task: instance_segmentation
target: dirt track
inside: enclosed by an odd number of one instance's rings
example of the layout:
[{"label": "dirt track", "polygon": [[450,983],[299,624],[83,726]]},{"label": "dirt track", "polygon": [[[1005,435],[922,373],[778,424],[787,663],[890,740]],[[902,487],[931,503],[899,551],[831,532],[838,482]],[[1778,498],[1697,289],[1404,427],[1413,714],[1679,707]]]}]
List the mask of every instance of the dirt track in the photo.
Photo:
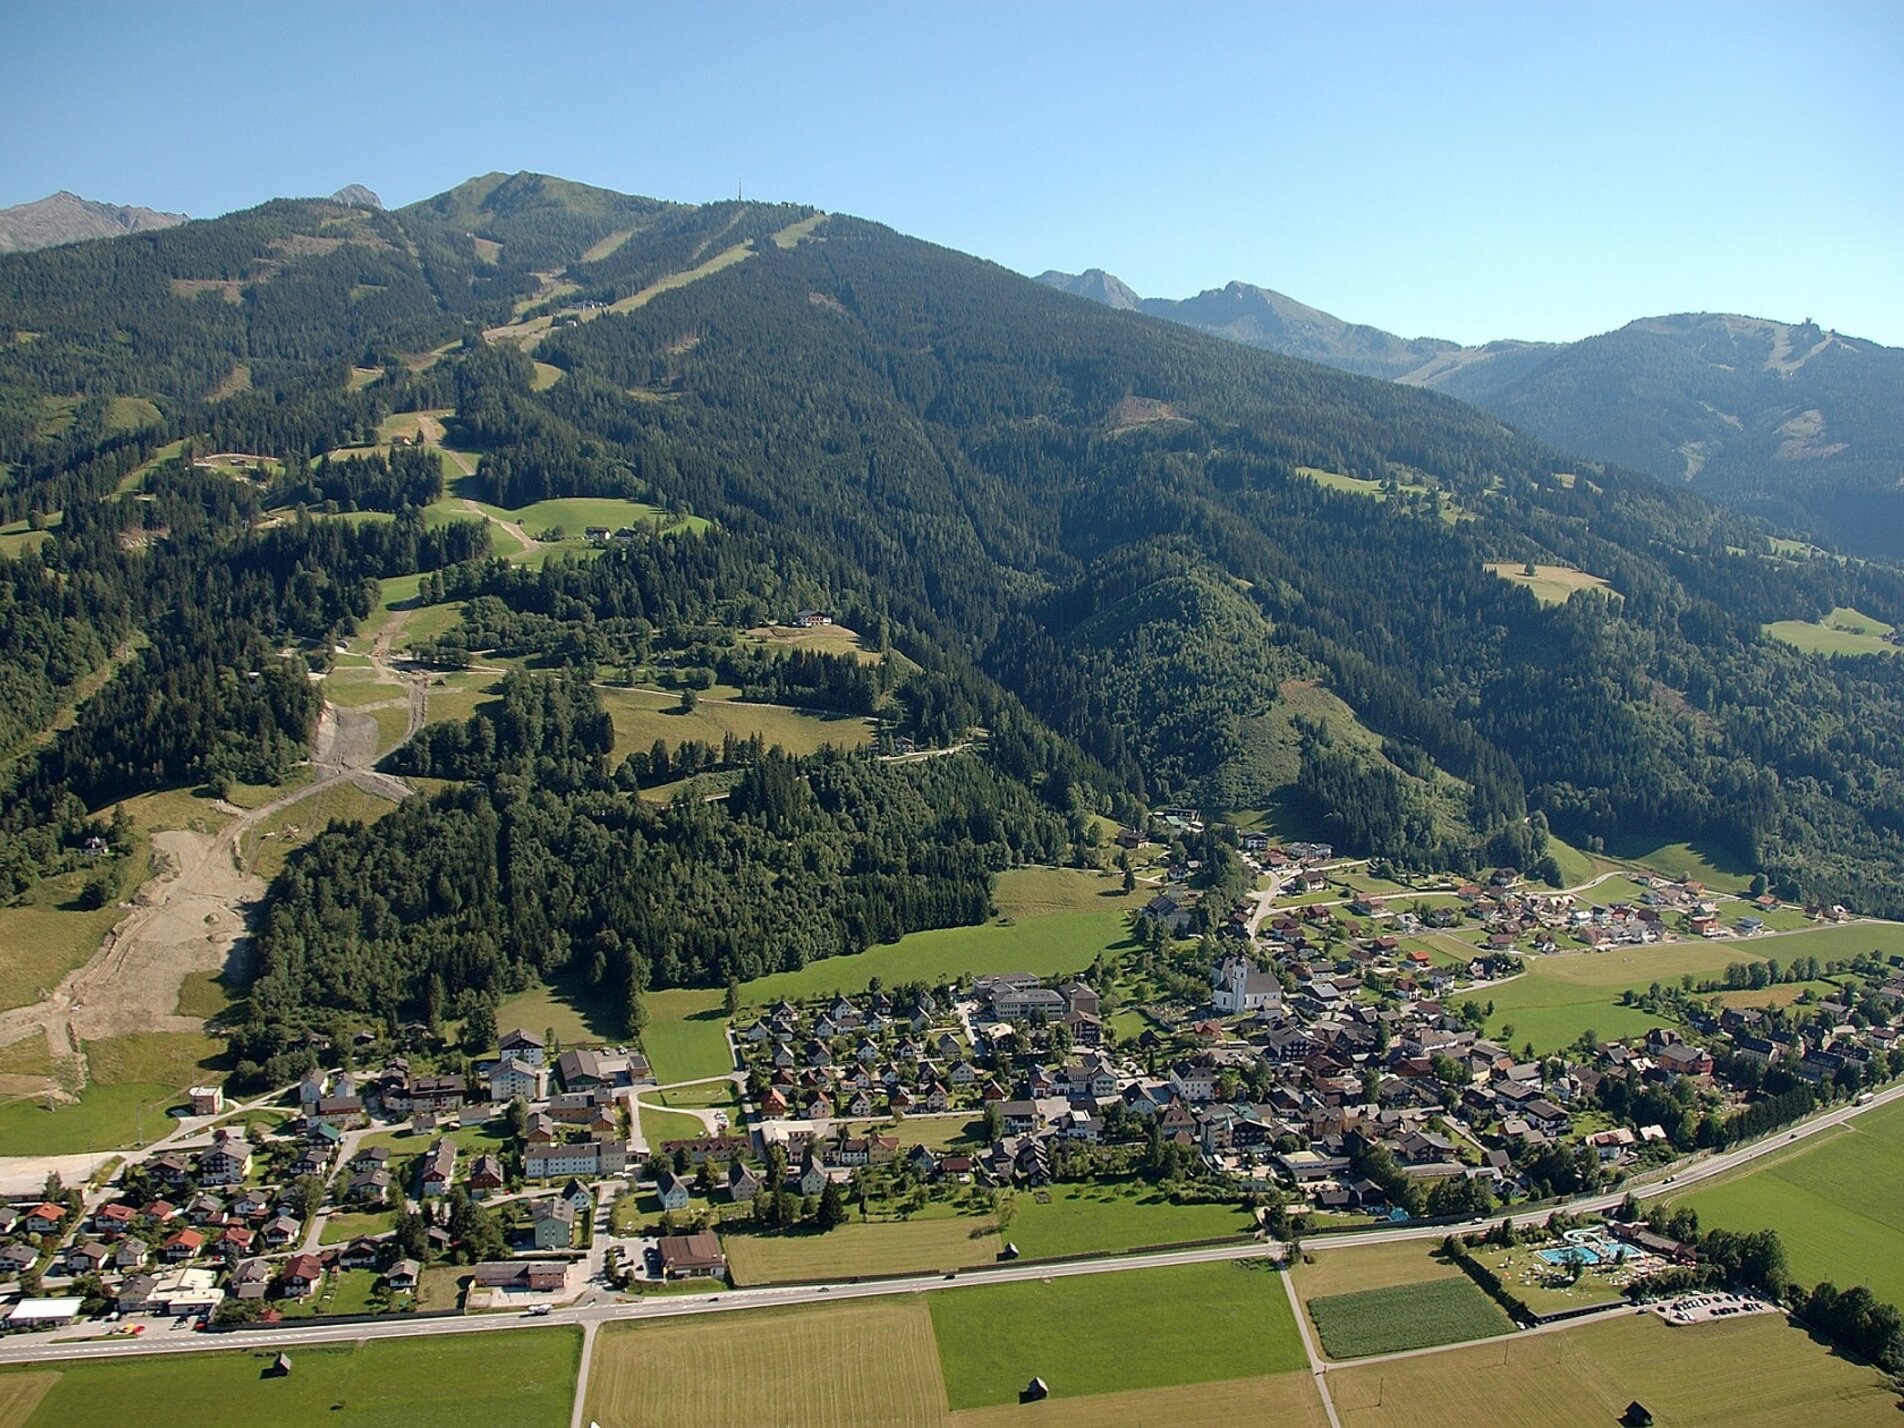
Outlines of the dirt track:
[{"label": "dirt track", "polygon": [[[190,973],[219,971],[242,960],[249,916],[266,884],[242,867],[239,853],[245,833],[301,800],[345,781],[394,803],[412,792],[401,780],[376,771],[378,727],[367,713],[325,704],[313,740],[312,781],[237,817],[214,835],[166,830],[153,835],[154,860],[163,870],[138,890],[129,915],[114,927],[97,952],[40,1003],[0,1012],[0,1047],[40,1034],[47,1038],[61,1097],[82,1088],[87,1080],[84,1042],[140,1032],[204,1030],[204,1020],[175,1014],[181,984]],[[409,715],[404,743],[423,725],[425,696],[422,682],[391,667],[388,656],[404,618],[400,616],[378,637],[369,658],[384,677],[407,686]]]}]

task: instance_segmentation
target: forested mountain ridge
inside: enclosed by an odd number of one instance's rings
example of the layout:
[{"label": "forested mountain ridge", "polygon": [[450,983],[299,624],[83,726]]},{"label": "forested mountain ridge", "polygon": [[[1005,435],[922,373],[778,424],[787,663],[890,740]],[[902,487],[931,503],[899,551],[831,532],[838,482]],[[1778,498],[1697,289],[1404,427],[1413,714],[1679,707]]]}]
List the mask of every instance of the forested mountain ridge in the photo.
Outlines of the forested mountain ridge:
[{"label": "forested mountain ridge", "polygon": [[187,215],[161,212],[149,208],[101,203],[63,190],[47,198],[0,209],[0,253],[30,251],[51,246],[165,228],[188,222]]},{"label": "forested mountain ridge", "polygon": [[[466,723],[431,730],[402,754],[401,770],[467,784],[374,825],[321,836],[278,884],[259,944],[269,1021],[361,994],[410,1010],[570,967],[636,1002],[643,987],[751,975],[920,926],[972,920],[991,871],[1020,857],[1067,858],[1089,843],[1095,812],[1129,819],[1149,803],[1188,797],[1217,812],[1296,808],[1346,847],[1436,868],[1543,867],[1546,825],[1582,841],[1639,831],[1727,841],[1793,895],[1904,908],[1904,660],[1802,656],[1761,629],[1846,606],[1904,624],[1904,578],[1885,565],[1781,558],[1758,526],[1679,486],[1548,448],[1450,397],[1335,371],[1070,298],[988,264],[852,218],[750,203],[683,208],[520,174],[488,177],[392,214],[299,200],[147,238],[120,273],[54,253],[0,260],[0,324],[43,323],[0,372],[37,402],[75,372],[147,382],[160,421],[130,434],[80,422],[23,438],[2,498],[11,513],[66,511],[35,553],[0,564],[5,598],[43,633],[0,668],[40,708],[156,612],[134,595],[141,569],[175,565],[205,636],[156,642],[136,666],[186,699],[286,655],[321,664],[387,578],[407,573],[463,615],[434,653],[503,652],[542,671]],[[854,754],[790,761],[757,746],[610,754],[592,680],[659,660],[773,696],[879,718],[891,734],[967,753],[891,768]],[[593,557],[514,564],[487,554],[479,527],[426,524],[417,508],[438,489],[410,459],[322,462],[394,411],[433,411],[480,464],[474,481],[505,506],[583,490],[631,495],[712,520],[707,532],[643,536]],[[230,772],[243,739],[196,719],[166,762],[126,761],[103,722],[84,719],[29,763],[11,832],[22,878],[72,844],[86,811],[120,788]],[[831,607],[891,659],[874,674],[750,653],[741,632],[807,606]],[[113,493],[165,436],[281,462],[259,491],[164,460],[127,496]],[[729,798],[658,818],[629,800],[683,761],[729,778]],[[1488,564],[1567,566],[1606,582],[1546,606]],[[309,732],[307,704],[253,702],[215,716],[273,729],[271,758]],[[238,292],[178,297],[167,274],[222,252]],[[842,902],[803,899],[775,924],[776,890],[792,877],[841,879]],[[242,357],[270,384],[211,398],[203,377]],[[397,515],[357,526],[294,513],[316,498]],[[753,932],[718,936],[688,912],[725,905]],[[123,347],[111,337],[144,313],[160,342]],[[248,1050],[268,1059],[278,1036],[261,1020]],[[239,591],[206,584],[220,568],[248,572]],[[653,900],[649,877],[694,895]],[[767,848],[784,832],[802,870]]]},{"label": "forested mountain ridge", "polygon": [[1813,532],[1851,553],[1904,558],[1904,494],[1897,481],[1904,454],[1904,351],[1816,327],[1726,314],[1685,313],[1637,320],[1612,332],[1564,344],[1503,340],[1472,348],[1432,338],[1408,339],[1331,316],[1273,291],[1235,282],[1184,300],[1141,298],[1111,275],[1092,270],[1078,278],[1050,271],[1037,280],[1120,309],[1131,308],[1264,349],[1449,393],[1478,405],[1560,448],[1691,484],[1716,499],[1792,530]]}]

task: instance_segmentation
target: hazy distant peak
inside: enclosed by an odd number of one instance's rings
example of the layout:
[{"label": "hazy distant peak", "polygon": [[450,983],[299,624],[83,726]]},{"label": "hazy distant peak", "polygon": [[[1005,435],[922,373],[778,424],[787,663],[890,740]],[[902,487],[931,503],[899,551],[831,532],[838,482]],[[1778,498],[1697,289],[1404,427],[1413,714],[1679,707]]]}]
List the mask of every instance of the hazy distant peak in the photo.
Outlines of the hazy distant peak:
[{"label": "hazy distant peak", "polygon": [[1118,278],[1098,268],[1091,268],[1076,276],[1051,270],[1037,276],[1038,282],[1119,310],[1136,310],[1142,301],[1136,292]]},{"label": "hazy distant peak", "polygon": [[0,210],[0,252],[28,251],[68,243],[171,227],[188,221],[186,215],[91,201],[63,189],[44,199]]},{"label": "hazy distant peak", "polygon": [[378,195],[364,185],[353,183],[340,189],[331,196],[334,201],[360,207],[382,209],[383,205]]}]

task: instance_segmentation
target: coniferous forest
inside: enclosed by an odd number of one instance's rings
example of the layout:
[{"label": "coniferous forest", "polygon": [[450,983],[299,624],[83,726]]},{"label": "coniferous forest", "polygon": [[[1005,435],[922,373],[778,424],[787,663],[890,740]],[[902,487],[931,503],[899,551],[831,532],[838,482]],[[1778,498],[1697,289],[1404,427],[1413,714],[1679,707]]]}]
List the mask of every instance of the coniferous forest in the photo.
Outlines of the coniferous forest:
[{"label": "coniferous forest", "polygon": [[[267,900],[243,1055],[262,1064],[297,1021],[330,1011],[417,1014],[565,971],[630,1002],[651,986],[715,985],[987,915],[991,874],[1016,862],[1066,860],[1109,818],[1176,801],[1227,814],[1288,803],[1345,849],[1435,869],[1542,868],[1549,831],[1583,846],[1636,833],[1725,844],[1788,896],[1904,915],[1904,658],[1802,654],[1763,629],[1848,607],[1904,625],[1904,575],[1886,563],[1782,556],[1770,529],[1675,485],[1552,449],[1451,398],[1340,373],[1077,299],[865,221],[758,204],[664,205],[531,175],[491,176],[391,214],[305,200],[128,238],[0,259],[0,518],[47,527],[44,540],[0,561],[0,743],[9,751],[0,886],[16,891],[68,865],[114,799],[186,781],[274,782],[309,753],[320,699],[309,678],[399,576],[461,616],[427,651],[447,667],[490,653],[530,664],[468,721],[434,725],[392,757],[391,772],[448,782],[367,828],[334,828],[292,859]],[[596,683],[655,659],[747,698],[881,719],[888,734],[963,755],[902,764],[837,751],[797,758],[752,741],[617,756]],[[709,523],[642,532],[591,558],[505,559],[482,520],[425,518],[445,489],[436,451],[360,452],[389,416],[438,411],[454,445],[480,455],[470,493],[510,511],[557,496],[632,497]],[[877,666],[820,653],[770,659],[736,635],[808,607],[829,609],[886,657]],[[1488,566],[1568,566],[1604,582],[1547,605]],[[683,767],[721,769],[726,797],[645,804],[636,794]],[[655,295],[648,285],[740,246],[739,261]],[[239,452],[262,473],[244,481],[194,461]],[[84,681],[96,680],[67,727],[42,736]]]}]

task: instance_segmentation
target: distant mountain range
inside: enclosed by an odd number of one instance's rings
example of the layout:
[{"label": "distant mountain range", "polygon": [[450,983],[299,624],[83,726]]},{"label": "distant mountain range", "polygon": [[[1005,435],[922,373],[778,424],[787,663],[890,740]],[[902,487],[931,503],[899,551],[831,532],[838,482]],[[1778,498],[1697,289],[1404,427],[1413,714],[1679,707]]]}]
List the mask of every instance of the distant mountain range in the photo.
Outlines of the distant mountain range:
[{"label": "distant mountain range", "polygon": [[85,199],[65,190],[46,198],[0,210],[0,252],[30,251],[67,243],[172,227],[188,221],[187,216],[139,207],[108,204]]},{"label": "distant mountain range", "polygon": [[1815,532],[1848,552],[1904,558],[1904,351],[1822,329],[1808,321],[1795,324],[1727,314],[1685,314],[1639,319],[1615,331],[1567,344],[1502,340],[1474,348],[1436,338],[1410,339],[1333,316],[1266,288],[1235,282],[1184,300],[1142,298],[1116,277],[1095,268],[1079,275],[1045,272],[1038,281],[1106,305],[1171,320],[1254,346],[1366,375],[1445,391],[1566,449],[1691,483],[1715,498],[1789,528]]}]

